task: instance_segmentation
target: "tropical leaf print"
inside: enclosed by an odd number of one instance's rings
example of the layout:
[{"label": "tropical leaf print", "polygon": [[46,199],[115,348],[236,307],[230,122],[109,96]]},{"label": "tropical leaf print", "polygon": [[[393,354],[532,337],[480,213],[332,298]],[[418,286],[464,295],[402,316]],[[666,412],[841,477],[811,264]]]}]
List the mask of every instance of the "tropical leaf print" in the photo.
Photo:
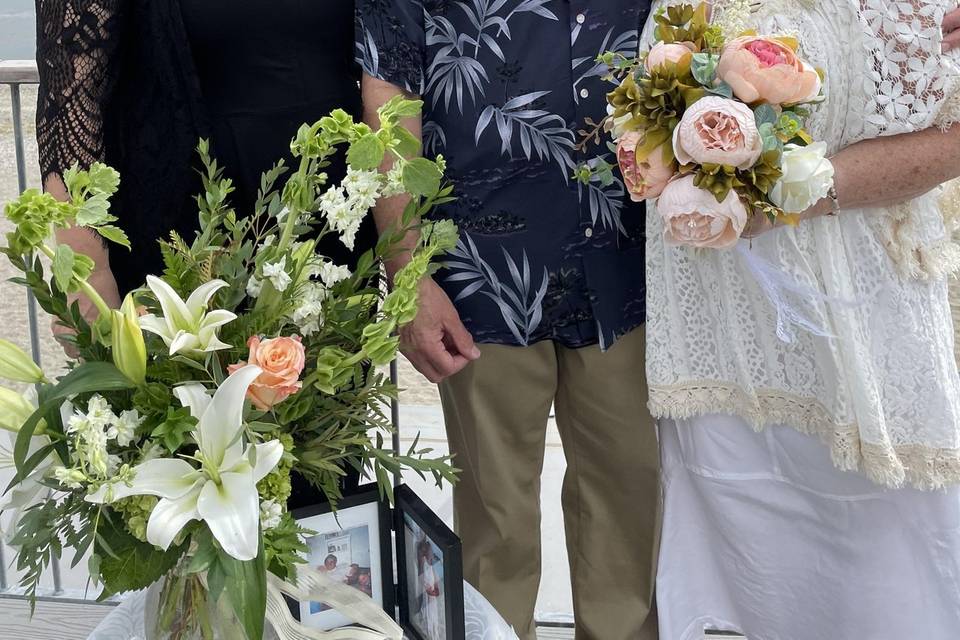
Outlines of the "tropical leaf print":
[{"label": "tropical leaf print", "polygon": [[[572,62],[572,69],[576,78],[573,87],[575,99],[579,102],[579,86],[583,81],[593,77],[602,77],[609,72],[608,66],[604,63],[598,61],[600,56],[609,50],[629,56],[634,56],[639,46],[639,33],[636,29],[625,32],[613,39],[614,28],[610,28],[597,51],[597,56],[575,58]],[[581,25],[577,25],[572,34],[572,40],[575,45],[580,33]]]},{"label": "tropical leaf print", "polygon": [[530,264],[526,251],[522,252],[522,264],[518,265],[507,250],[501,247],[510,276],[511,282],[503,282],[488,262],[483,259],[469,234],[463,234],[457,246],[450,254],[450,259],[443,265],[453,273],[445,279],[450,283],[462,282],[466,284],[456,297],[455,303],[480,293],[496,304],[504,321],[517,343],[527,345],[543,319],[543,303],[549,284],[549,271],[544,267],[540,286],[534,289]]},{"label": "tropical leaf print", "polygon": [[520,147],[526,160],[533,160],[534,153],[539,160],[551,160],[558,164],[566,180],[569,176],[569,170],[575,166],[571,153],[575,145],[575,136],[561,116],[539,109],[531,108],[532,103],[551,92],[539,91],[512,98],[501,107],[494,105],[487,106],[480,115],[475,131],[475,138],[478,143],[489,125],[494,121],[501,140],[501,154],[512,156],[515,136],[519,138]]},{"label": "tropical leaf print", "polygon": [[440,46],[428,69],[429,81],[426,88],[428,93],[433,93],[433,106],[436,107],[442,96],[445,108],[449,110],[452,97],[456,94],[459,113],[464,114],[464,91],[468,93],[471,99],[475,103],[478,95],[482,97],[484,93],[484,86],[489,80],[486,69],[476,58],[468,54],[464,48],[473,41],[468,35],[458,33],[453,24],[443,16],[428,16],[426,18],[426,41],[429,46]]},{"label": "tropical leaf print", "polygon": [[435,157],[441,153],[446,149],[447,143],[446,135],[442,127],[433,121],[428,121],[423,124],[422,133],[423,152],[430,157]]},{"label": "tropical leaf print", "polygon": [[616,229],[626,235],[626,231],[622,224],[621,215],[626,191],[623,182],[618,178],[614,178],[614,183],[604,186],[595,175],[587,186],[578,183],[580,202],[587,196],[593,225],[602,224],[605,229]]}]

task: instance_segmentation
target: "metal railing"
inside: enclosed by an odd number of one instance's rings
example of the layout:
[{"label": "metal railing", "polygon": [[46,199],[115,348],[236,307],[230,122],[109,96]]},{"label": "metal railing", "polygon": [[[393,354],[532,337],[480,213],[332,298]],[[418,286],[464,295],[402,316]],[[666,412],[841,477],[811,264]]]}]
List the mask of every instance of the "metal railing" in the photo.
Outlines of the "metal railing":
[{"label": "metal railing", "polygon": [[[0,62],[0,85],[7,85],[10,90],[18,190],[21,193],[27,189],[27,179],[21,92],[22,85],[34,85],[39,83],[38,69],[35,61],[12,60]],[[33,358],[37,364],[41,366],[41,354],[37,307],[32,292],[27,291],[27,311],[30,347]],[[4,545],[0,543],[0,594],[7,592],[10,588],[7,575],[7,562]],[[54,587],[53,595],[60,595],[64,592],[59,560],[54,556],[50,566]]]}]

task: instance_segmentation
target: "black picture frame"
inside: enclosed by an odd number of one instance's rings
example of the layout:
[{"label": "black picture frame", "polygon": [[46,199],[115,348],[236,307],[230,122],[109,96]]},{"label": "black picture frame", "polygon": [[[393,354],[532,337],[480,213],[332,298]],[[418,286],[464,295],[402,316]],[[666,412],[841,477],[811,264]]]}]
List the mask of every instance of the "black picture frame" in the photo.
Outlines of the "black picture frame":
[{"label": "black picture frame", "polygon": [[[406,485],[400,485],[395,492],[395,518],[399,619],[400,624],[412,640],[465,640],[462,552],[461,542],[454,532]],[[413,567],[409,566],[408,552],[414,552],[407,533],[416,533],[407,523],[415,524],[432,545],[434,557],[439,550],[442,566],[442,585],[444,622],[442,634],[430,635],[414,617],[416,613],[411,610],[412,594],[410,589]]]},{"label": "black picture frame", "polygon": [[[339,502],[335,513],[328,502],[292,510],[291,514],[297,522],[306,529],[317,531],[318,535],[307,538],[308,542],[314,538],[335,533],[337,526],[343,531],[350,531],[343,524],[355,522],[365,514],[370,544],[375,534],[379,544],[379,580],[375,577],[371,566],[371,580],[379,584],[383,609],[392,619],[396,613],[396,591],[394,581],[393,546],[392,536],[394,523],[389,502],[381,498],[378,485],[368,484],[346,492]],[[292,602],[291,608],[296,618],[307,626],[314,626],[303,617],[321,616],[327,611],[313,611],[308,603]],[[344,619],[333,612],[325,617],[338,624],[329,627],[323,626],[320,618],[314,619],[315,629],[330,630],[347,623]],[[376,512],[376,524],[370,523],[370,516]],[[322,525],[318,530],[317,523]]]}]

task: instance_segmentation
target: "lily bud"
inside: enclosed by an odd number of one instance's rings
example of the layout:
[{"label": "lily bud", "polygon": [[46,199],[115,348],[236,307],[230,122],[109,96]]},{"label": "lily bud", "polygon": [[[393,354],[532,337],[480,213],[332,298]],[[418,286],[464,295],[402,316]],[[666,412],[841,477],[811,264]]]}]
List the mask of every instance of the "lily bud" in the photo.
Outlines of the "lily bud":
[{"label": "lily bud", "polygon": [[34,406],[22,395],[12,390],[0,387],[0,429],[6,430],[14,433],[18,433],[22,426],[36,410]]},{"label": "lily bud", "polygon": [[43,372],[32,359],[24,351],[14,344],[6,340],[0,339],[0,378],[31,384],[46,382],[46,378]]},{"label": "lily bud", "polygon": [[144,385],[146,376],[147,354],[144,338],[133,298],[128,294],[119,310],[112,310],[112,351],[114,364],[125,376],[138,385]]}]

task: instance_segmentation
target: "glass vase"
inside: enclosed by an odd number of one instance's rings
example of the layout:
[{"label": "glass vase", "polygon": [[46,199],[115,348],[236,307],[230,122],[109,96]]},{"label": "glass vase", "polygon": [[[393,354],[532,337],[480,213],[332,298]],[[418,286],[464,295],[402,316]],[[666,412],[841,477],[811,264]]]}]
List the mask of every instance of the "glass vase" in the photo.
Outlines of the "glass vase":
[{"label": "glass vase", "polygon": [[186,573],[184,565],[180,565],[148,589],[144,616],[146,640],[246,640],[246,634],[231,604],[223,592],[217,600],[213,599],[206,585],[205,573]]}]

